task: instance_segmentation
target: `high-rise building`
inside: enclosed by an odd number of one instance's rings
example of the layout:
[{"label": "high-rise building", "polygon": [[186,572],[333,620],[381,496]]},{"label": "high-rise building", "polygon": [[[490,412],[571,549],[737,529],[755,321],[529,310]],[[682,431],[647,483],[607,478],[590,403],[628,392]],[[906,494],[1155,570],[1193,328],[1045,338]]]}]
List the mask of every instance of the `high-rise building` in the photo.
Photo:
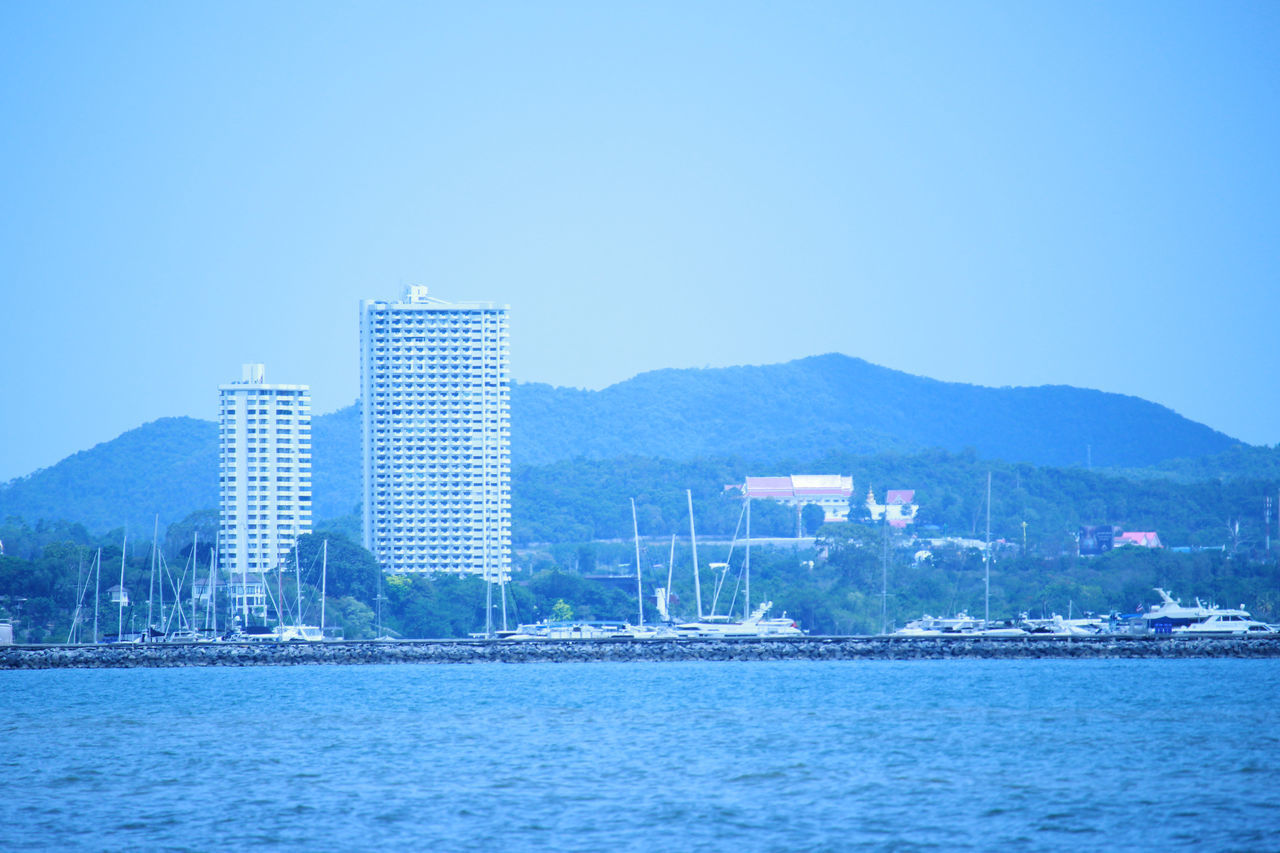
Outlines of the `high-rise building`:
[{"label": "high-rise building", "polygon": [[283,565],[298,537],[311,531],[311,421],[309,388],[305,385],[266,384],[263,364],[245,364],[240,382],[220,385],[220,517],[218,541],[219,563],[237,612],[252,611],[266,615],[266,591],[261,575]]},{"label": "high-rise building", "polygon": [[508,306],[485,302],[451,303],[429,296],[426,287],[410,286],[400,302],[366,300],[361,303],[361,387],[363,458],[363,542],[387,571],[474,573],[496,578],[510,570],[510,455]]}]

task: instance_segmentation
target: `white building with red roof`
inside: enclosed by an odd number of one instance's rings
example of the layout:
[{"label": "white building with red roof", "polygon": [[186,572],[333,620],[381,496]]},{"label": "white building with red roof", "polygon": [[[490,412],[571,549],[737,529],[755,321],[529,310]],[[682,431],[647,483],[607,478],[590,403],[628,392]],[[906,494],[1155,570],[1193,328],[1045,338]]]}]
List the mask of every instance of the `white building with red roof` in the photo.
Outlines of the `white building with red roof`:
[{"label": "white building with red roof", "polygon": [[767,477],[747,477],[745,484],[725,486],[726,490],[737,489],[747,498],[772,500],[798,507],[813,504],[823,509],[826,523],[847,521],[850,499],[853,493],[852,477],[837,475],[791,475]]},{"label": "white building with red roof", "polygon": [[914,502],[914,490],[887,490],[884,504],[877,503],[872,489],[869,488],[866,504],[872,519],[878,521],[885,517],[890,525],[896,527],[903,527],[914,522],[915,517],[919,507]]}]

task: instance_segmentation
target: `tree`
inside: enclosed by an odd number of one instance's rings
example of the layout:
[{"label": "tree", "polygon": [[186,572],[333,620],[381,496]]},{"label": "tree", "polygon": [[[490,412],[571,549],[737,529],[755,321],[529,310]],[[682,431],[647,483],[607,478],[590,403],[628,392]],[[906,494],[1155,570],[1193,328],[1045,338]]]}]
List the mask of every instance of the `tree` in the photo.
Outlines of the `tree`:
[{"label": "tree", "polygon": [[[370,603],[375,601],[378,587],[378,577],[381,569],[373,555],[361,546],[338,534],[332,532],[326,535],[310,534],[299,537],[297,548],[299,564],[309,583],[319,589],[321,583],[322,553],[326,539],[328,543],[326,591],[329,598],[339,598],[350,596],[360,601]],[[290,563],[294,560],[291,554]]]},{"label": "tree", "polygon": [[825,511],[819,505],[810,503],[803,506],[801,510],[801,521],[803,533],[810,535],[815,535],[820,527],[825,523]]},{"label": "tree", "polygon": [[344,640],[373,638],[375,630],[375,613],[368,605],[350,596],[346,596],[336,599],[328,599],[326,620],[342,628]]}]

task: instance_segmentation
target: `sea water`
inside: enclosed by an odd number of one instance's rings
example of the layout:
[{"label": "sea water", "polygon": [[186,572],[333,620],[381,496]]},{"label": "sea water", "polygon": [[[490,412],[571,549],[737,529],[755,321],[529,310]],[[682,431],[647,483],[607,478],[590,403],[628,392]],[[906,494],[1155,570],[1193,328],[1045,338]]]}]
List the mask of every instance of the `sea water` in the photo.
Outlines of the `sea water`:
[{"label": "sea water", "polygon": [[0,849],[171,850],[475,850],[480,851],[845,850],[1280,849],[1280,662],[1270,661],[960,661],[341,666],[0,672]]}]

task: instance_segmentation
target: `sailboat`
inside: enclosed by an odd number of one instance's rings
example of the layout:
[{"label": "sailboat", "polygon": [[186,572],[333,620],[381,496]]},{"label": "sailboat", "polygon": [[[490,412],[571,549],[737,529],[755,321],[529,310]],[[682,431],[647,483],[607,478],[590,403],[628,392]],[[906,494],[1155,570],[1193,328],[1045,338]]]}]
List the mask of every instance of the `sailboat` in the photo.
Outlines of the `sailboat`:
[{"label": "sailboat", "polygon": [[991,475],[988,471],[986,494],[986,531],[983,557],[984,569],[984,613],[982,618],[971,617],[963,611],[955,617],[932,617],[927,614],[921,619],[912,621],[893,633],[899,636],[936,636],[955,635],[997,637],[1027,636],[1028,632],[1022,628],[1011,626],[993,626],[990,620],[990,568],[991,548],[990,525],[991,499]]},{"label": "sailboat", "polygon": [[686,490],[688,504],[696,603],[698,614],[697,620],[675,624],[676,636],[695,638],[765,637],[800,636],[804,633],[795,621],[786,616],[771,618],[764,616],[772,606],[772,601],[764,601],[754,610],[750,610],[750,497],[745,500],[744,511],[746,522],[746,551],[743,567],[744,595],[743,618],[738,620],[729,614],[716,615],[714,611],[729,563],[711,564],[722,572],[717,586],[711,614],[703,614],[691,491]]},{"label": "sailboat", "polygon": [[324,610],[327,581],[327,538],[323,543],[322,578],[320,601],[320,625],[307,625],[302,622],[302,604],[300,563],[296,543],[294,548],[295,564],[296,607],[295,617],[297,621],[292,624],[287,624],[282,621],[276,627],[273,638],[276,642],[318,642],[323,641]]}]

